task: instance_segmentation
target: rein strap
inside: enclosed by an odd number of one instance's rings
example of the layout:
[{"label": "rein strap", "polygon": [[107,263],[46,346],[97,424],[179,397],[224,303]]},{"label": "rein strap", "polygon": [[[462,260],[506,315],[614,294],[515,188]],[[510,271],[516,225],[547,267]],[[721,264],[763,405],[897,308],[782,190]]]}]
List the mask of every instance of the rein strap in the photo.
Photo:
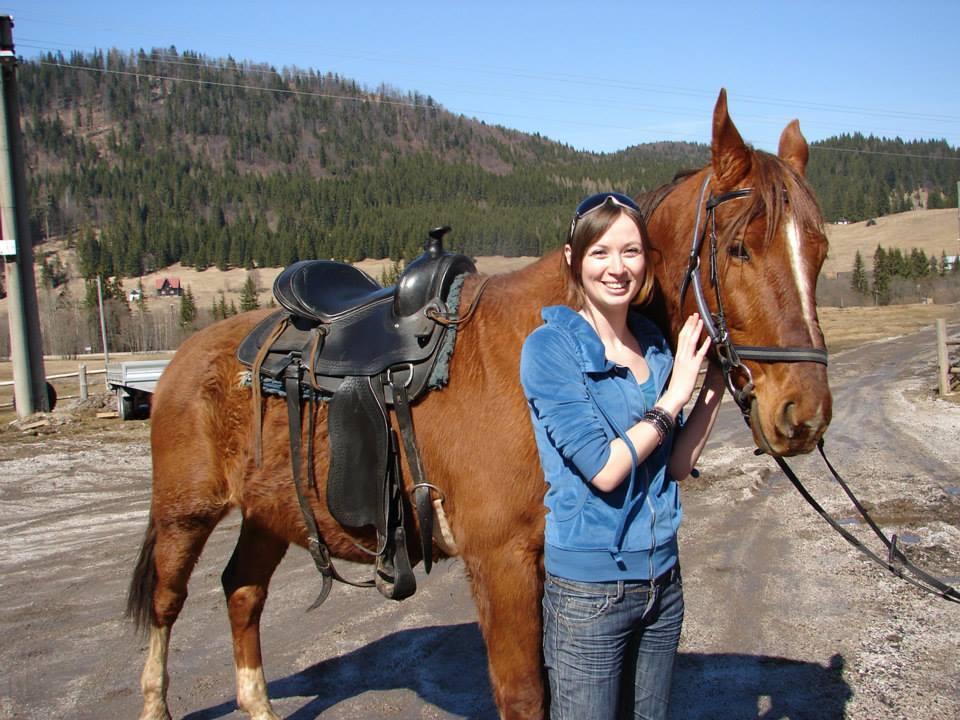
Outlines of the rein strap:
[{"label": "rein strap", "polygon": [[860,515],[871,529],[876,534],[887,549],[887,557],[885,561],[844,528],[816,501],[787,463],[781,456],[772,456],[783,472],[801,495],[828,524],[850,544],[870,559],[896,576],[922,590],[952,602],[960,603],[960,592],[931,574],[913,564],[900,550],[897,545],[897,535],[893,534],[890,539],[885,535],[826,457],[822,438],[818,443],[818,450],[834,478],[852,502]]}]

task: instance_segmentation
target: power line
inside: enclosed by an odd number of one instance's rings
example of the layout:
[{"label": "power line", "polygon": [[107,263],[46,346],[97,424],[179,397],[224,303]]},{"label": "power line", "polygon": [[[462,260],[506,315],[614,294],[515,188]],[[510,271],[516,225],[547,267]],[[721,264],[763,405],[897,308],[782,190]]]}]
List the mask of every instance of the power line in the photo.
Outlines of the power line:
[{"label": "power line", "polygon": [[[196,85],[273,93],[294,96],[304,96],[352,102],[370,102],[378,104],[416,109],[427,109],[446,110],[440,103],[434,102],[430,105],[396,99],[387,99],[382,93],[377,94],[366,91],[360,95],[345,95],[287,88],[275,88],[197,78],[189,78],[132,71],[92,67],[40,60],[38,65],[144,79],[187,83]],[[812,150],[871,155],[880,155],[930,160],[943,160],[960,161],[960,157],[941,156],[835,147],[827,145],[810,145]],[[200,69],[237,70],[241,75],[249,73],[246,68],[196,62],[176,62],[164,60],[158,62],[184,65]],[[459,114],[465,115],[469,113],[513,117],[521,116],[485,111],[467,111]],[[253,73],[277,76],[282,79],[284,75],[274,70],[254,70]],[[322,78],[319,74],[299,73],[292,76],[307,79]],[[612,125],[604,125],[608,128],[617,128]]]},{"label": "power line", "polygon": [[859,154],[888,156],[932,160],[939,160],[960,161],[960,156],[955,157],[938,155],[925,155],[909,153],[898,153],[886,151],[880,151],[864,149],[844,148],[834,147],[814,144],[809,146],[811,150],[826,150],[835,152]]},{"label": "power line", "polygon": [[430,106],[421,104],[396,100],[388,100],[380,96],[371,95],[355,96],[299,90],[288,88],[273,88],[235,83],[228,83],[206,79],[178,77],[101,68],[86,67],[64,63],[53,63],[45,61],[39,61],[39,65],[106,74],[118,75],[150,80],[164,80],[174,82],[182,82],[199,85],[256,91],[298,96],[305,96],[359,102],[373,102],[379,104],[400,106],[418,109],[432,108],[437,109],[443,109],[438,103]]},{"label": "power line", "polygon": [[[715,92],[669,85],[645,83],[627,82],[604,77],[575,75],[567,73],[538,73],[527,70],[502,66],[497,67],[459,66],[465,70],[539,81],[550,81],[634,91],[643,91],[690,97],[713,97]],[[916,112],[900,110],[863,108],[863,107],[750,95],[742,95],[739,99],[754,103],[775,106],[900,119],[923,120],[939,122],[960,122],[960,116]],[[336,57],[341,56],[377,60],[392,63],[418,64],[415,61],[400,59],[388,55],[365,53],[342,54],[328,53]],[[151,53],[163,58],[182,58],[182,56],[166,54],[162,49],[152,49]],[[46,43],[84,52],[90,52],[85,48],[58,43]],[[201,61],[216,67],[229,68],[204,56]],[[34,49],[49,49],[36,45],[29,45]],[[45,41],[32,39],[28,42],[41,43]],[[251,63],[255,65],[269,65],[269,63]],[[268,69],[253,72],[270,72]]]}]

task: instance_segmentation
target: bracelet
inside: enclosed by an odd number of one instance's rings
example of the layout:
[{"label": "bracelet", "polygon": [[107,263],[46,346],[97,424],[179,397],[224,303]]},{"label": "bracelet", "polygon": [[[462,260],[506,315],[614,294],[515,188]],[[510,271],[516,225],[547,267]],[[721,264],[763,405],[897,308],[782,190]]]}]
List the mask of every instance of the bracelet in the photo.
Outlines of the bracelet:
[{"label": "bracelet", "polygon": [[675,424],[673,417],[666,411],[661,408],[655,406],[642,417],[641,422],[645,422],[651,425],[657,433],[658,437],[658,445],[662,444],[665,438],[673,431]]},{"label": "bracelet", "polygon": [[665,423],[668,428],[668,430],[672,432],[675,427],[675,419],[670,413],[661,407],[654,405],[649,412],[649,413],[657,416]]}]

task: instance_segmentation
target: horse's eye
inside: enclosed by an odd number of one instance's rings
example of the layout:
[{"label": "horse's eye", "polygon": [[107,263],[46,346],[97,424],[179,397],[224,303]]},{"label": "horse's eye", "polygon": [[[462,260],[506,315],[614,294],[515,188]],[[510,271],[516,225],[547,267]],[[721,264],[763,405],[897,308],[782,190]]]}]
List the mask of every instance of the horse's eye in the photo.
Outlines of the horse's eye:
[{"label": "horse's eye", "polygon": [[736,259],[743,261],[750,261],[750,255],[746,247],[742,242],[728,246],[728,253]]}]

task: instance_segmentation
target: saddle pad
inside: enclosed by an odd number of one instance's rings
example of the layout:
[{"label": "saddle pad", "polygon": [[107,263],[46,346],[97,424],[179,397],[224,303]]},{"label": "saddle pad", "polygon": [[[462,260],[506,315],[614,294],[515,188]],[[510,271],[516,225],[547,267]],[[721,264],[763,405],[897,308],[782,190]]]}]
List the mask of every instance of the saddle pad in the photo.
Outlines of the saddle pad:
[{"label": "saddle pad", "polygon": [[343,525],[351,527],[375,526],[384,532],[386,506],[389,429],[382,393],[376,392],[373,387],[376,378],[350,377],[345,379],[328,403],[328,431],[330,447],[330,460],[327,485],[328,508],[335,519]]}]

